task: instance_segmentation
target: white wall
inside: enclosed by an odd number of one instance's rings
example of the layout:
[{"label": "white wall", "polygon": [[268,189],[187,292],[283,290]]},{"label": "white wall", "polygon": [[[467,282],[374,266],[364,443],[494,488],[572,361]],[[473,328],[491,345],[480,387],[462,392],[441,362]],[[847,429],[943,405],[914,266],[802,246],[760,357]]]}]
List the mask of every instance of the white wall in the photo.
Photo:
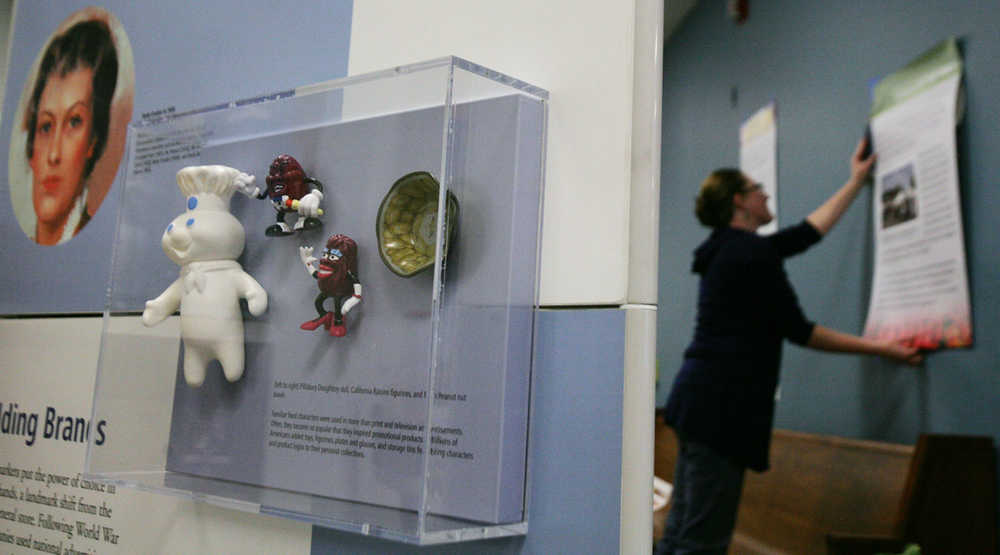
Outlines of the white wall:
[{"label": "white wall", "polygon": [[625,303],[627,288],[629,186],[632,118],[634,2],[606,2],[573,0],[482,2],[459,0],[429,0],[418,2],[399,2],[391,0],[355,1],[348,74],[356,74],[454,54],[546,89],[551,93],[542,251],[540,295],[542,305],[617,305]]}]

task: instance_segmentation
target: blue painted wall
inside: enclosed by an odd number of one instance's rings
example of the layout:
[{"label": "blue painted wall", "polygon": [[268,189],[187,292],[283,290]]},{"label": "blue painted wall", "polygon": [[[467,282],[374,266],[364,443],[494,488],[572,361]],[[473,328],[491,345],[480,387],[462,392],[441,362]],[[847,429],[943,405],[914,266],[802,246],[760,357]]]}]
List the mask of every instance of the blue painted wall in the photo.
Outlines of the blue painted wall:
[{"label": "blue painted wall", "polygon": [[[1000,349],[996,340],[1000,333],[1000,263],[1000,238],[995,225],[1000,209],[997,101],[1000,97],[1000,36],[996,33],[1000,4],[990,1],[801,2],[794,0],[752,1],[749,21],[739,27],[726,17],[724,1],[702,1],[665,45],[658,358],[660,370],[657,405],[663,405],[692,331],[697,280],[689,273],[690,253],[708,233],[693,217],[693,198],[702,179],[716,166],[738,166],[738,128],[743,118],[773,99],[778,102],[779,208],[782,225],[798,222],[841,185],[848,175],[848,158],[863,130],[870,105],[868,83],[900,67],[948,35],[958,36],[964,58],[968,104],[965,122],[958,130],[959,168],[975,340],[974,348],[932,354],[922,369],[905,368],[879,360],[849,355],[832,355],[786,346],[776,426],[798,430],[912,444],[921,432],[992,435],[1000,443]],[[861,332],[867,310],[873,267],[871,197],[866,190],[832,233],[809,252],[788,262],[787,269],[807,316],[823,324],[854,333]]]},{"label": "blue painted wall", "polygon": [[422,547],[390,542],[314,526],[312,553],[411,554],[493,554],[616,553],[619,547],[621,479],[622,404],[625,325],[625,311],[612,309],[543,311],[539,313],[529,449],[530,469],[529,531],[527,536],[456,544]]}]

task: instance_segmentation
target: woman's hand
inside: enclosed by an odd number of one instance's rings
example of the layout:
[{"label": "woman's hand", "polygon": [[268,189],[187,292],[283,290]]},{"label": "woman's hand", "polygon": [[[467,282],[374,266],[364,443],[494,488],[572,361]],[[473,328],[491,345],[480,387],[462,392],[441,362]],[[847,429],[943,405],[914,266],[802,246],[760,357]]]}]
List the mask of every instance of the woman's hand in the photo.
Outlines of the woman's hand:
[{"label": "woman's hand", "polygon": [[889,359],[905,363],[912,366],[917,366],[921,364],[924,358],[923,354],[918,348],[895,342],[888,341],[882,344],[879,354],[882,356]]},{"label": "woman's hand", "polygon": [[866,158],[862,158],[868,144],[868,137],[864,136],[858,143],[854,152],[850,160],[851,180],[857,183],[861,183],[864,179],[868,177],[876,160],[877,156],[874,152]]}]

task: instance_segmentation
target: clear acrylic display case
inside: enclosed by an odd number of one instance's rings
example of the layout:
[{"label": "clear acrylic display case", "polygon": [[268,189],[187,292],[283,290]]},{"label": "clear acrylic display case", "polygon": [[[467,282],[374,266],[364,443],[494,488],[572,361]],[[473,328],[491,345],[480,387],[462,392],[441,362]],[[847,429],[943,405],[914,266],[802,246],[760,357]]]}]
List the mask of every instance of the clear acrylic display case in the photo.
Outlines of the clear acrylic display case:
[{"label": "clear acrylic display case", "polygon": [[[106,433],[91,436],[84,473],[88,478],[415,544],[431,544],[524,534],[527,530],[527,448],[547,112],[546,91],[459,58],[449,57],[137,123],[131,127],[123,182],[92,418]],[[183,166],[226,165],[254,175],[262,188],[272,158],[288,153],[324,185],[322,228],[277,238],[263,232],[276,218],[270,203],[236,193],[228,208],[245,229],[246,245],[237,262],[268,292],[267,312],[253,317],[242,301],[246,371],[236,383],[227,381],[218,362],[211,362],[201,387],[189,387],[183,376],[185,342],[204,340],[184,325],[186,307],[153,328],[140,323],[144,305],[177,280],[180,270],[160,249],[166,225],[191,206],[174,179]],[[406,278],[391,270],[380,255],[376,228],[383,200],[400,176],[427,171],[441,187],[424,186],[422,202],[438,209],[424,222],[433,243],[429,268]],[[346,317],[346,336],[300,329],[299,324],[316,317],[317,283],[300,262],[299,246],[313,246],[318,257],[331,234],[346,234],[357,242],[362,301]]]}]

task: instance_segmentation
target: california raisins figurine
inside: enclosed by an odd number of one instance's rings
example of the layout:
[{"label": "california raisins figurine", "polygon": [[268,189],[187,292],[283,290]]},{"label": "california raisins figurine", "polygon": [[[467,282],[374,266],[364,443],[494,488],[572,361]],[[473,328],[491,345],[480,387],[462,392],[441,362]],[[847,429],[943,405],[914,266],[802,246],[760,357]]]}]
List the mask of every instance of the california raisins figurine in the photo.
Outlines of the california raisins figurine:
[{"label": "california raisins figurine", "polygon": [[185,167],[177,173],[178,186],[186,198],[186,211],[177,216],[165,229],[160,243],[167,256],[180,267],[180,276],[156,298],[146,302],[141,321],[147,326],[155,326],[180,308],[180,326],[184,349],[183,373],[186,381],[192,387],[199,387],[205,379],[207,363],[215,359],[220,361],[226,380],[236,382],[244,373],[244,330],[240,299],[246,299],[250,314],[258,317],[267,309],[268,294],[253,277],[245,272],[237,260],[244,248],[245,234],[243,226],[229,211],[229,200],[236,189],[250,195],[254,177],[227,166],[209,166]]},{"label": "california raisins figurine", "polygon": [[[323,326],[331,336],[342,337],[347,335],[343,317],[361,301],[362,286],[357,276],[357,246],[354,240],[345,235],[337,234],[329,237],[321,259],[313,257],[313,246],[303,246],[299,247],[300,257],[308,273],[317,280],[320,292],[315,301],[315,307],[318,314],[318,318],[302,323],[300,329],[311,331]],[[327,311],[324,307],[324,302],[329,298],[334,299],[334,311]]]},{"label": "california raisins figurine", "polygon": [[[321,228],[322,222],[317,218],[324,213],[320,207],[323,197],[323,184],[318,180],[307,176],[298,161],[290,155],[282,154],[275,158],[270,165],[266,179],[267,190],[259,194],[258,198],[269,197],[276,212],[276,222],[265,229],[265,235],[274,237],[290,235],[297,231]],[[288,213],[299,213],[293,229],[284,221]]]}]

